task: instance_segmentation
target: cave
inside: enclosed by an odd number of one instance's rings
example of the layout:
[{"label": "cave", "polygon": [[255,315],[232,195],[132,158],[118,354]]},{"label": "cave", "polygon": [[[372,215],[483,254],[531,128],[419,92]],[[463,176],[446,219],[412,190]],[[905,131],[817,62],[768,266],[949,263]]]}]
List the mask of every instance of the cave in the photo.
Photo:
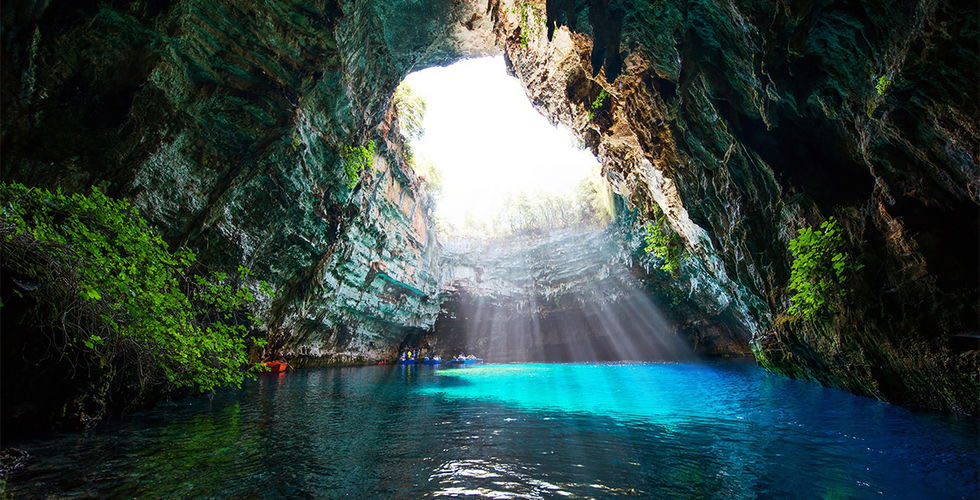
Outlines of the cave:
[{"label": "cave", "polygon": [[[976,146],[979,103],[976,5],[922,2],[894,6],[833,0],[799,3],[566,0],[383,0],[11,2],[2,2],[0,97],[0,494],[68,496],[613,496],[975,496],[980,388],[980,179]],[[564,152],[522,129],[525,112],[565,135],[595,166],[585,198],[524,197],[510,217],[464,222],[466,208],[501,203],[485,174],[558,181],[543,164]],[[448,128],[480,123],[487,150],[463,143],[452,160],[427,161],[419,102],[407,89],[423,73],[491,60],[507,80],[461,83]],[[438,180],[452,166],[480,180],[455,202],[440,197]],[[506,85],[519,95],[524,112],[492,100],[490,94]],[[512,113],[489,124],[484,108]],[[428,100],[456,93],[444,86]]]}]

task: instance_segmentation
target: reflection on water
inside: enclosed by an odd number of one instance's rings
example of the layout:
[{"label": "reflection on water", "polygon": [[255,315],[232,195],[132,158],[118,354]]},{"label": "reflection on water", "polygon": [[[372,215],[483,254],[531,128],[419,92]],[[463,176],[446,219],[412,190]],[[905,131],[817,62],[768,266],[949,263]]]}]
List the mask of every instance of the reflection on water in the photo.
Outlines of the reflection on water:
[{"label": "reflection on water", "polygon": [[265,377],[241,390],[172,403],[83,434],[66,434],[22,444],[33,452],[32,462],[8,482],[15,494],[43,495],[134,496],[228,495],[237,496],[344,496],[477,495],[491,497],[609,496],[614,495],[748,497],[761,496],[886,497],[976,497],[978,482],[978,431],[976,422],[923,414],[768,374],[746,362],[709,364],[505,365],[443,370],[420,367],[373,367],[299,371],[279,377]]}]

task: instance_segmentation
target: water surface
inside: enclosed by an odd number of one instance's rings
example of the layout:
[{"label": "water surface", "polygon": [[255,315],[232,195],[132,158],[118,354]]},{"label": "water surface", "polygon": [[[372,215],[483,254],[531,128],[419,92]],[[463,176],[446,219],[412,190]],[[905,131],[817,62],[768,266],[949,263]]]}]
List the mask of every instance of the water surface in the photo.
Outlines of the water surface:
[{"label": "water surface", "polygon": [[22,444],[34,455],[27,468],[14,475],[7,485],[15,494],[107,496],[403,496],[478,495],[496,497],[601,496],[618,495],[746,498],[760,496],[853,498],[857,497],[976,498],[978,490],[978,430],[976,421],[919,413],[807,383],[766,374],[751,363],[721,362],[700,364],[500,365],[435,370],[427,367],[371,367],[296,371],[282,376],[264,376],[238,391],[180,401],[103,425],[90,433],[57,435]]}]

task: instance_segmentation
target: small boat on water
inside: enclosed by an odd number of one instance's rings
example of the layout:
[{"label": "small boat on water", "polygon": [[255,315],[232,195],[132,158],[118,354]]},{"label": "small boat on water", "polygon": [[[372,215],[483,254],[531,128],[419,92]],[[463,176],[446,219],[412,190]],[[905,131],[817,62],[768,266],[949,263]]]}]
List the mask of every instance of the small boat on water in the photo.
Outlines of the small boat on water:
[{"label": "small boat on water", "polygon": [[434,358],[431,359],[427,357],[423,359],[422,364],[427,365],[434,366],[439,365],[442,363],[442,359]]},{"label": "small boat on water", "polygon": [[397,362],[398,365],[405,366],[409,366],[414,365],[416,364],[416,360],[412,359],[399,359]]},{"label": "small boat on water", "polygon": [[288,365],[286,361],[282,360],[272,361],[263,363],[266,369],[265,372],[268,373],[280,373],[285,372]]}]

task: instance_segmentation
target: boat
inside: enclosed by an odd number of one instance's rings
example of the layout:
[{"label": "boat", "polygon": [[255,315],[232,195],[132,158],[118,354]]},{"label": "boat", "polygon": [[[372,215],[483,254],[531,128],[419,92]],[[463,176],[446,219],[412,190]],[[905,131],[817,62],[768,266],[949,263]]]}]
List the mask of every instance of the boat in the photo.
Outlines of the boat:
[{"label": "boat", "polygon": [[424,365],[428,365],[432,366],[439,365],[442,363],[441,359],[431,359],[427,357],[425,358],[424,358],[422,362]]},{"label": "boat", "polygon": [[415,365],[416,361],[413,359],[399,359],[397,362],[398,365],[406,366]]},{"label": "boat", "polygon": [[273,361],[263,363],[263,365],[266,369],[265,370],[266,373],[281,373],[286,371],[287,366],[287,362],[283,360]]},{"label": "boat", "polygon": [[472,358],[470,359],[453,359],[446,362],[447,365],[456,366],[484,363],[482,358]]}]

